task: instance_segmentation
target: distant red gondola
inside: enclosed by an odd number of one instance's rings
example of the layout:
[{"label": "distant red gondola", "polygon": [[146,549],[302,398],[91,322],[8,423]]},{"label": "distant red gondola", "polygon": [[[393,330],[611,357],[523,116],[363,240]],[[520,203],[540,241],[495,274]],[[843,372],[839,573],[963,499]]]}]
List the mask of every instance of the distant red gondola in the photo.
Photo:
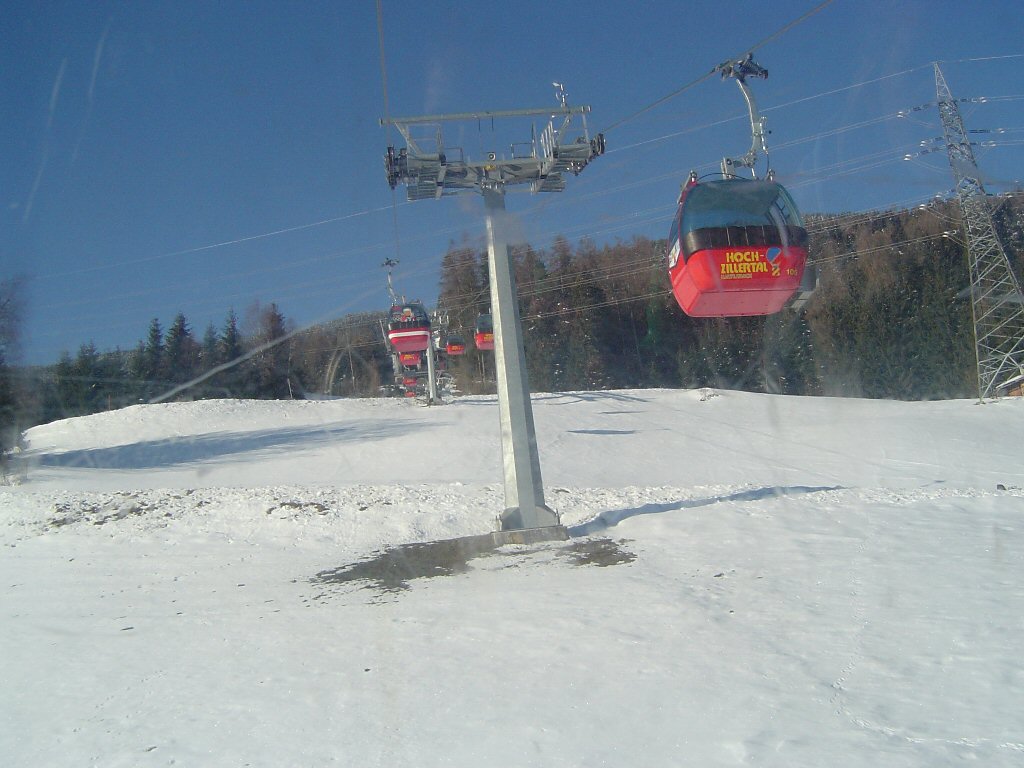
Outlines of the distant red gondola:
[{"label": "distant red gondola", "polygon": [[399,353],[399,361],[401,365],[407,368],[415,368],[419,367],[422,361],[422,352],[405,352],[403,353]]},{"label": "distant red gondola", "polygon": [[492,350],[495,348],[492,316],[489,314],[479,314],[475,329],[475,337],[474,339],[476,348],[480,350]]},{"label": "distant red gondola", "polygon": [[389,318],[387,336],[392,348],[399,353],[423,352],[429,347],[430,339],[430,318],[422,304],[414,303],[398,304],[392,306]]},{"label": "distant red gondola", "polygon": [[466,344],[462,337],[457,335],[452,335],[447,338],[445,346],[445,351],[448,356],[458,356],[464,354],[466,350]]}]

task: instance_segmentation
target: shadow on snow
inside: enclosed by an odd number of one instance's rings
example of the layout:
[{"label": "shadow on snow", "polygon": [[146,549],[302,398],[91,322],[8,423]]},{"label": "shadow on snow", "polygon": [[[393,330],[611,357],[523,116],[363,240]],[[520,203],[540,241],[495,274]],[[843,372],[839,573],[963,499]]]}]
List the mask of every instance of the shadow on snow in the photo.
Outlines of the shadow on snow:
[{"label": "shadow on snow", "polygon": [[[556,559],[566,559],[573,565],[609,566],[632,563],[636,555],[621,546],[625,541],[616,542],[608,538],[586,538],[604,531],[631,517],[705,506],[721,502],[738,501],[756,501],[839,489],[839,486],[818,487],[804,486],[779,487],[773,486],[704,498],[657,504],[647,504],[637,508],[605,511],[592,520],[568,529],[569,536],[577,541],[538,547],[510,547],[498,545],[490,535],[469,536],[455,539],[407,544],[392,547],[357,562],[317,573],[310,583],[326,586],[362,582],[364,587],[374,590],[381,595],[409,590],[411,581],[462,574],[471,570],[470,563],[473,559],[498,555],[520,560],[543,549],[552,553]],[[328,596],[325,591],[313,599],[321,599]]]},{"label": "shadow on snow", "polygon": [[568,528],[569,535],[574,538],[592,535],[606,530],[625,520],[636,516],[703,507],[722,502],[758,501],[763,499],[778,498],[826,491],[841,490],[840,486],[813,487],[809,486],[791,486],[787,487],[771,486],[704,498],[684,500],[674,502],[646,504],[637,508],[603,511],[592,520]]},{"label": "shadow on snow", "polygon": [[247,432],[223,432],[191,437],[167,438],[104,448],[81,449],[57,453],[29,453],[24,460],[31,466],[54,467],[84,467],[102,469],[155,469],[219,459],[245,460],[254,452],[273,450],[306,449],[319,445],[328,445],[346,442],[384,439],[401,435],[424,426],[413,422],[373,422],[361,424],[349,422],[284,429],[272,429]]}]

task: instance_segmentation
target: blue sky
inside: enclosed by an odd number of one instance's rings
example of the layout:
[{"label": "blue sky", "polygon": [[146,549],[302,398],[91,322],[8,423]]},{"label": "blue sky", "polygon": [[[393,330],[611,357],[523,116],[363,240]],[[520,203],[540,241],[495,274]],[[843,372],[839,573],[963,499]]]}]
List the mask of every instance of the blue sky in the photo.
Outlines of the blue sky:
[{"label": "blue sky", "polygon": [[[0,48],[0,195],[0,277],[25,276],[27,289],[22,361],[45,364],[91,340],[101,349],[132,348],[156,316],[166,327],[180,310],[200,337],[209,321],[220,327],[228,309],[273,302],[300,325],[386,305],[383,259],[398,256],[397,288],[431,303],[436,299],[440,259],[452,241],[483,242],[483,205],[475,195],[412,203],[388,188],[381,163],[384,149],[402,139],[378,125],[385,112],[375,2],[9,2],[4,5],[5,44]],[[751,139],[737,86],[714,77],[629,120],[632,115],[764,39],[818,4],[816,0],[741,3],[697,2],[399,2],[383,0],[383,20],[390,115],[554,106],[553,80],[565,83],[571,104],[590,104],[589,130],[607,130],[608,151],[558,195],[508,194],[507,207],[519,216],[523,239],[547,248],[556,234],[601,241],[665,236],[681,182],[691,168],[713,171],[723,155],[742,155]],[[862,210],[914,203],[949,191],[954,184],[943,153],[900,159],[942,132],[934,108],[897,119],[898,112],[935,100],[932,61],[939,60],[956,97],[1024,95],[1024,46],[1018,2],[838,0],[756,51],[771,76],[753,87],[768,120],[772,164],[804,212]],[[991,192],[1010,190],[1024,181],[1024,100],[1011,98],[964,106],[967,128],[1007,128],[977,155]],[[451,126],[444,140],[472,157],[508,147],[500,125]]]}]

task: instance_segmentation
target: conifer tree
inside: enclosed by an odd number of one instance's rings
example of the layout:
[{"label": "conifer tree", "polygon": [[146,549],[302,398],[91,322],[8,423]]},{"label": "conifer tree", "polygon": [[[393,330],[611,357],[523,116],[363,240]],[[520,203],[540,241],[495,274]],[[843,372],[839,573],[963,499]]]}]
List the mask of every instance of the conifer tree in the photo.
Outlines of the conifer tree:
[{"label": "conifer tree", "polygon": [[273,302],[268,307],[258,310],[258,329],[253,341],[254,347],[263,348],[252,357],[252,367],[255,377],[253,395],[258,398],[267,399],[288,399],[298,394],[290,375],[291,343],[285,339],[287,332],[285,318]]},{"label": "conifer tree", "polygon": [[165,377],[168,382],[181,383],[190,380],[194,375],[198,359],[198,346],[193,337],[184,314],[179,312],[175,317],[166,335],[164,354],[164,361]]},{"label": "conifer tree", "polygon": [[218,365],[233,361],[242,355],[243,351],[242,340],[238,325],[238,320],[234,309],[230,309],[227,316],[218,341],[219,348],[218,357]]},{"label": "conifer tree", "polygon": [[164,356],[164,347],[163,332],[158,318],[154,317],[150,323],[148,334],[142,350],[140,373],[146,384],[148,389],[155,390],[158,384],[162,372]]},{"label": "conifer tree", "polygon": [[100,356],[95,344],[91,341],[80,346],[78,353],[71,366],[68,379],[71,384],[68,391],[71,396],[69,404],[72,415],[86,415],[102,410],[103,392],[99,360]]},{"label": "conifer tree", "polygon": [[211,321],[207,326],[201,343],[199,355],[199,371],[204,373],[210,370],[217,365],[218,339],[216,328]]},{"label": "conifer tree", "polygon": [[[225,322],[217,341],[216,365],[224,365],[238,360],[244,354],[242,337],[238,327],[238,318],[233,308],[228,311]],[[247,376],[246,365],[235,365],[218,373],[211,379],[211,386],[219,389],[219,395],[240,397],[249,394],[246,390],[245,383]]]},{"label": "conifer tree", "polygon": [[6,345],[0,342],[0,462],[4,461],[2,457],[17,444],[18,431],[16,420],[16,403],[13,379],[6,357]]},{"label": "conifer tree", "polygon": [[4,454],[16,445],[19,433],[17,421],[17,398],[11,367],[11,362],[18,339],[21,321],[21,280],[0,280],[0,455]]}]

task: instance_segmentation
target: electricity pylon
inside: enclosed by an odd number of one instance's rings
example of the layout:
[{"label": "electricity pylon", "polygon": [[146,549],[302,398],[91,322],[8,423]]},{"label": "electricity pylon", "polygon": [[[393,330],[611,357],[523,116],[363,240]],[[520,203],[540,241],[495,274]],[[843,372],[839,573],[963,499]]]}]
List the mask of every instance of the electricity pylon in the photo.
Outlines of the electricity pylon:
[{"label": "electricity pylon", "polygon": [[1024,378],[1024,294],[993,224],[991,206],[982,184],[970,141],[961,117],[957,101],[952,96],[939,65],[934,63],[937,101],[950,163],[955,178],[966,238],[970,274],[972,309],[976,348],[979,395],[981,399],[996,396]]}]

